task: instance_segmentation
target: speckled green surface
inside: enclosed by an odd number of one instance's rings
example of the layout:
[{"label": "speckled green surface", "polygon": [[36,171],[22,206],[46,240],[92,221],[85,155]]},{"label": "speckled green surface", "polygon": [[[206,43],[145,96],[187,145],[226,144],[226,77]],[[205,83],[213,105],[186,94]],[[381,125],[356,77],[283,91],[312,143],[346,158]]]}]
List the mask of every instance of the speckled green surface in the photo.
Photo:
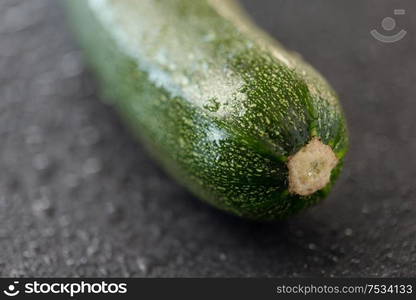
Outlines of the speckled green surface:
[{"label": "speckled green surface", "polygon": [[[159,1],[76,1],[67,2],[73,22],[92,64],[101,79],[104,93],[121,111],[130,125],[147,143],[149,149],[175,178],[201,198],[222,209],[247,218],[266,220],[281,219],[317,202],[327,194],[340,171],[348,144],[345,121],[335,93],[319,75],[296,55],[288,53],[243,17],[238,18],[234,10],[227,6],[228,2],[176,0],[167,5]],[[318,137],[333,148],[340,162],[332,173],[332,182],[323,189],[309,196],[291,195],[288,191],[287,159],[314,137]]]}]

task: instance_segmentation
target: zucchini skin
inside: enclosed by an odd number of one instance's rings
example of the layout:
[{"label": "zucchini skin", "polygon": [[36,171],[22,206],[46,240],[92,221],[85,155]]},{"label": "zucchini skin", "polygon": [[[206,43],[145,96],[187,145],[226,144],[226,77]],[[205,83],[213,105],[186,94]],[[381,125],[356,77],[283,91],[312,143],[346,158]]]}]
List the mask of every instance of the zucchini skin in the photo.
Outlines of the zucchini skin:
[{"label": "zucchini skin", "polygon": [[[324,79],[297,55],[288,52],[250,22],[233,1],[215,0],[128,0],[124,1],[104,0],[65,0],[71,21],[90,62],[100,79],[105,96],[114,104],[133,130],[144,141],[151,154],[157,158],[170,174],[200,198],[225,211],[254,220],[270,220],[283,219],[316,203],[327,195],[341,170],[348,145],[347,129],[343,113],[335,93]],[[288,159],[315,137],[331,147],[340,163],[331,172],[331,181],[322,189],[308,196],[301,196],[288,192]]]}]

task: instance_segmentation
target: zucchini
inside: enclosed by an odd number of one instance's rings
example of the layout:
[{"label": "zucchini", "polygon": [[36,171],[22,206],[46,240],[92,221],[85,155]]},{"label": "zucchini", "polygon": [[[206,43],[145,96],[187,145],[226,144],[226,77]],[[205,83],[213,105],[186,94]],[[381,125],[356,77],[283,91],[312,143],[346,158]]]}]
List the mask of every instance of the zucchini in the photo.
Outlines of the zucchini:
[{"label": "zucchini", "polygon": [[346,122],[336,94],[322,76],[296,54],[288,52],[281,45],[255,26],[235,2],[230,0],[124,0],[66,0],[71,21],[91,63],[101,81],[105,96],[113,104],[168,172],[197,196],[218,208],[249,219],[262,220],[282,219],[316,203],[327,195],[340,172],[348,144]]}]

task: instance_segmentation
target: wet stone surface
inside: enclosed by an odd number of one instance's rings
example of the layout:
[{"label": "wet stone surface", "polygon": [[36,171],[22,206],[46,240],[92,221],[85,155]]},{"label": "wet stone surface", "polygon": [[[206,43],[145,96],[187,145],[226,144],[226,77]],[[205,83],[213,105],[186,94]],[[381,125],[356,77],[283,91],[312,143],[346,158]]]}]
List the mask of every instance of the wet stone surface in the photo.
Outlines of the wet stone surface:
[{"label": "wet stone surface", "polygon": [[[343,175],[329,199],[315,208],[284,222],[261,224],[244,221],[221,213],[201,203],[173,181],[149,158],[142,145],[133,139],[111,107],[100,102],[96,82],[84,64],[80,50],[68,30],[59,1],[47,0],[1,0],[0,5],[0,276],[415,276],[416,250],[415,192],[416,162],[413,158],[416,148],[415,116],[416,36],[415,2],[410,0],[326,1],[322,0],[308,1],[244,1],[257,21],[290,48],[300,52],[329,79],[341,96],[349,122],[352,145]],[[397,26],[409,32],[401,42],[384,44],[374,39],[369,32],[373,27],[386,34],[381,25],[384,17],[392,16],[395,8],[405,8],[408,15],[397,17]]]}]

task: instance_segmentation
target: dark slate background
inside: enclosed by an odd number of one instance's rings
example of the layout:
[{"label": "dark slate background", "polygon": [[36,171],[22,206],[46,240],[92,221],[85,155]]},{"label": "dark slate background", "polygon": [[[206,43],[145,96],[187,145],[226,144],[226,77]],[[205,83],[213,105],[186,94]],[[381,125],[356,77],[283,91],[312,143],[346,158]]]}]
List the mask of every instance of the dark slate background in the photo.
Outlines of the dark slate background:
[{"label": "dark slate background", "polygon": [[[169,178],[145,153],[141,144],[135,141],[112,109],[99,101],[96,82],[83,63],[81,54],[68,29],[58,0],[0,0],[0,276],[328,276],[416,276],[416,211],[415,198],[416,164],[414,156],[416,149],[415,115],[416,107],[416,2],[412,0],[313,0],[271,0],[243,1],[258,23],[289,47],[300,52],[329,79],[341,96],[349,122],[352,145],[343,175],[329,199],[320,205],[287,221],[270,224],[248,222],[219,212],[200,202]],[[405,39],[394,44],[384,44],[372,38],[368,32],[376,27],[382,34],[381,19],[392,15],[395,8],[407,9],[407,15],[395,17],[398,22],[395,32],[402,28],[409,31]]]}]

